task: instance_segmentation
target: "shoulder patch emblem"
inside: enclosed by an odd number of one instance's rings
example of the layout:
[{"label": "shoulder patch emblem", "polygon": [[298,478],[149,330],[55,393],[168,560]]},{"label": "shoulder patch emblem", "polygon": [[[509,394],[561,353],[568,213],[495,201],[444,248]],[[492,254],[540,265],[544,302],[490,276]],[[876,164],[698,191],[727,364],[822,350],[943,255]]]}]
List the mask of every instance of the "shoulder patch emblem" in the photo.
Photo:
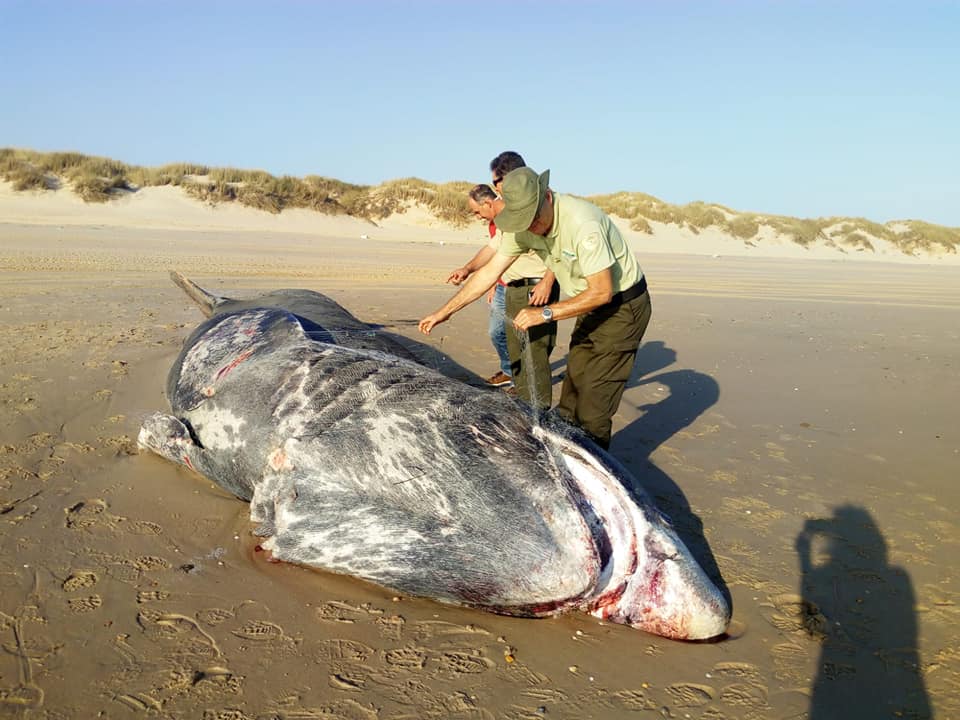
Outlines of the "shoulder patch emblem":
[{"label": "shoulder patch emblem", "polygon": [[600,243],[600,235],[597,233],[591,233],[584,238],[581,243],[585,250],[592,251],[596,250]]}]

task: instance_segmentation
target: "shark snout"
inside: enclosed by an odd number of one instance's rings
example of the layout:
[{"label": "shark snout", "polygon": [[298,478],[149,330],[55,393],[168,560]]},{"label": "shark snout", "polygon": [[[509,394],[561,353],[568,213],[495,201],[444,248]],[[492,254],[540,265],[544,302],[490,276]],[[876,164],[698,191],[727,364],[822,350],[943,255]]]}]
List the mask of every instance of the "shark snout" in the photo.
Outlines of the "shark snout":
[{"label": "shark snout", "polygon": [[621,597],[618,609],[625,623],[648,632],[679,640],[705,640],[722,635],[729,625],[731,614],[730,606],[723,594],[683,548],[678,554],[655,559],[648,559],[641,571],[631,577],[626,590]]}]

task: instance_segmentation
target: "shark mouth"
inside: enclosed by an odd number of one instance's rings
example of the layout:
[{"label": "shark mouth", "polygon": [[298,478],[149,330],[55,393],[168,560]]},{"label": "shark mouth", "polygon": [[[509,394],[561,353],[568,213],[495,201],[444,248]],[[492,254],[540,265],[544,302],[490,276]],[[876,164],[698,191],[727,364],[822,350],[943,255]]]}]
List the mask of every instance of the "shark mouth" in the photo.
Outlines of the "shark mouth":
[{"label": "shark mouth", "polygon": [[592,533],[603,565],[594,592],[583,600],[581,609],[595,616],[674,639],[697,640],[712,638],[724,633],[730,621],[730,608],[724,596],[707,576],[678,536],[667,518],[646,498],[635,499],[628,490],[631,477],[627,470],[605,453],[593,453],[561,433],[538,428],[536,432],[570,474],[573,493]]}]

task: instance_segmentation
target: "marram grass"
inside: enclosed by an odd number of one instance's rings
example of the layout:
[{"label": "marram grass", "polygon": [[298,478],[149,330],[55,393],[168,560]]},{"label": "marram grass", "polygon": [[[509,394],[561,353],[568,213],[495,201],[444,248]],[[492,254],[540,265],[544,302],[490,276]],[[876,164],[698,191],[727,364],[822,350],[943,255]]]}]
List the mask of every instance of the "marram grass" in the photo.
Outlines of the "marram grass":
[{"label": "marram grass", "polygon": [[[424,207],[441,220],[460,227],[472,220],[465,198],[472,184],[460,181],[438,184],[415,178],[391,180],[376,186],[356,185],[316,175],[275,177],[264,171],[212,167],[184,162],[150,168],[130,165],[115,160],[72,152],[43,152],[0,147],[0,177],[19,191],[45,191],[68,187],[87,202],[104,202],[145,187],[169,185],[179,186],[191,196],[208,203],[235,202],[275,214],[291,208],[301,208],[332,215],[341,214],[377,221],[416,205]],[[672,224],[696,233],[712,227],[752,245],[765,226],[805,248],[821,242],[844,251],[875,252],[874,239],[888,242],[906,254],[960,251],[960,228],[945,227],[913,219],[881,224],[862,218],[801,218],[736,211],[717,204],[698,202],[675,206],[643,192],[621,192],[587,197],[608,213],[624,219],[634,231],[653,234],[653,223]]]}]

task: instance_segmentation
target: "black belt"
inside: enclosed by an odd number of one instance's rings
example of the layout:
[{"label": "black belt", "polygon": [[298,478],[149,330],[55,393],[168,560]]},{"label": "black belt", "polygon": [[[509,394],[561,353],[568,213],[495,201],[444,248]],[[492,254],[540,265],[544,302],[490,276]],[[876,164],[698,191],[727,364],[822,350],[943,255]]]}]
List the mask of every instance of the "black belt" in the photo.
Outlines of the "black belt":
[{"label": "black belt", "polygon": [[617,307],[627,302],[639,297],[647,291],[647,283],[644,275],[640,281],[629,288],[620,292],[614,294],[608,304],[613,307]]},{"label": "black belt", "polygon": [[511,287],[521,287],[534,286],[538,284],[543,278],[522,278],[520,279],[511,281],[505,284]]}]

